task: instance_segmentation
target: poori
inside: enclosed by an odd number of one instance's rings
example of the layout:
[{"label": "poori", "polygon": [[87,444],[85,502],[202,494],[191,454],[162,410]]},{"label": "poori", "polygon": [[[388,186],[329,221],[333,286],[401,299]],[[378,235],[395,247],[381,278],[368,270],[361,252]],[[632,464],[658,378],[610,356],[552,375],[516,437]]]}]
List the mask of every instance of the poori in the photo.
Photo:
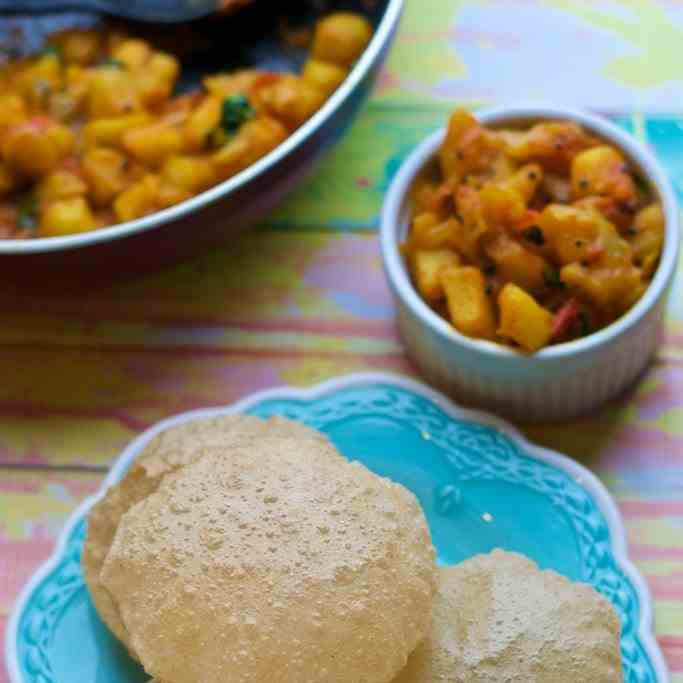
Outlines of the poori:
[{"label": "poori", "polygon": [[[116,491],[111,492],[93,518],[98,533],[89,532],[86,545],[97,546],[84,559],[96,605],[106,619],[119,619],[116,631],[149,674],[166,683],[204,683],[264,681],[330,682],[354,680],[370,683],[389,683],[399,672],[428,629],[436,577],[434,554],[425,517],[415,497],[403,488],[340,456],[324,437],[279,420],[272,435],[269,426],[246,424],[240,436],[235,436],[234,426],[200,424],[157,436]],[[101,595],[107,596],[111,614],[101,611]]]},{"label": "poori", "polygon": [[[129,649],[132,655],[137,658],[136,653],[130,649],[128,634],[119,616],[117,607],[100,581],[100,572],[122,516],[129,509],[156,489],[164,475],[194,461],[213,449],[217,449],[227,457],[235,448],[250,447],[255,440],[271,439],[294,440],[289,448],[297,448],[302,458],[306,459],[312,451],[319,457],[341,459],[340,455],[322,434],[299,423],[275,417],[265,421],[255,417],[240,415],[226,415],[186,422],[163,430],[151,440],[120,483],[110,488],[89,513],[87,535],[82,557],[84,576],[94,603],[102,619],[112,631]],[[287,444],[277,444],[286,449]]]},{"label": "poori", "polygon": [[438,591],[434,601],[433,621],[429,635],[411,657],[407,666],[393,683],[621,683],[620,624],[615,611],[607,600],[586,584],[574,583],[552,571],[540,571],[534,562],[518,554],[496,550],[489,554],[476,556],[456,566],[440,569]]}]

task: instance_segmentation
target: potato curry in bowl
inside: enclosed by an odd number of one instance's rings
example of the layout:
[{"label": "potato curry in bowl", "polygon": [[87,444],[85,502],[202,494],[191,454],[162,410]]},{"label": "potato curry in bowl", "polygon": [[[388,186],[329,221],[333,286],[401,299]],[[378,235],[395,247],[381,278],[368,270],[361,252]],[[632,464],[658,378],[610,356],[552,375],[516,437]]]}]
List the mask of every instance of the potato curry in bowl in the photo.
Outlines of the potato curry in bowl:
[{"label": "potato curry in bowl", "polygon": [[461,109],[453,114],[437,158],[413,186],[413,217],[402,249],[416,290],[427,304],[466,336],[494,341],[532,353],[549,345],[581,338],[609,325],[631,308],[643,295],[658,264],[664,240],[665,220],[658,200],[620,149],[571,120],[540,120],[526,127],[487,127]]},{"label": "potato curry in bowl", "polygon": [[233,176],[277,147],[323,105],[344,79],[372,37],[372,26],[365,17],[349,12],[334,12],[316,22],[305,63],[299,74],[247,68],[227,71],[204,77],[201,89],[175,95],[177,82],[183,67],[178,58],[145,40],[116,29],[72,29],[53,35],[42,52],[24,59],[7,61],[0,69],[0,240],[67,236],[137,219],[184,201]]}]

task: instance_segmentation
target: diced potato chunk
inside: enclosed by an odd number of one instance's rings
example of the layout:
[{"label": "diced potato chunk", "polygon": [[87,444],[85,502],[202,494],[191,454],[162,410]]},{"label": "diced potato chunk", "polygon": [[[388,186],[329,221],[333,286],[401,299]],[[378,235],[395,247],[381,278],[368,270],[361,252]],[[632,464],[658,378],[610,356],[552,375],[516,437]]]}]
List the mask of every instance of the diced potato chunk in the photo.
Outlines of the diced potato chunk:
[{"label": "diced potato chunk", "polygon": [[596,144],[594,139],[578,124],[570,121],[551,121],[537,124],[533,126],[527,131],[521,132],[513,131],[502,135],[505,141],[507,153],[513,158],[520,162],[536,161],[542,164],[548,170],[564,172],[568,169],[574,156],[578,153]]},{"label": "diced potato chunk", "polygon": [[417,248],[428,249],[438,249],[450,245],[459,229],[459,226],[456,219],[449,219],[445,221],[441,221],[437,215],[430,212],[424,212],[416,216],[413,220],[411,236],[411,243]]},{"label": "diced potato chunk", "polygon": [[522,217],[526,210],[525,202],[519,192],[511,187],[500,184],[491,184],[483,187],[480,192],[486,224],[497,229],[515,225]]},{"label": "diced potato chunk", "polygon": [[121,42],[112,52],[112,58],[117,61],[120,62],[130,69],[136,69],[144,66],[149,59],[152,53],[150,46],[144,40],[134,39],[129,39]]},{"label": "diced potato chunk", "polygon": [[159,187],[157,198],[157,204],[159,209],[166,208],[190,199],[193,195],[190,192],[179,187],[162,181]]},{"label": "diced potato chunk", "polygon": [[600,236],[600,228],[605,219],[600,216],[597,212],[576,207],[557,204],[549,204],[541,213],[538,220],[539,225],[548,244],[558,262],[563,265],[588,259],[591,251]]},{"label": "diced potato chunk", "polygon": [[462,110],[456,110],[449,119],[446,136],[439,150],[439,156],[440,168],[444,179],[453,178],[453,183],[457,184],[465,173],[464,152],[459,149],[462,140],[466,133],[477,130],[479,126],[477,119],[469,112]]},{"label": "diced potato chunk", "polygon": [[464,185],[458,188],[455,197],[456,208],[461,221],[453,235],[452,242],[462,256],[473,261],[480,255],[481,249],[480,243],[483,236],[487,234],[489,228],[484,215],[485,208],[483,199],[479,191]]},{"label": "diced potato chunk", "polygon": [[471,266],[452,266],[444,268],[440,271],[441,285],[445,293],[449,315],[453,326],[462,333],[469,336],[492,339],[495,334],[495,317],[492,303],[486,292],[486,281],[484,276],[478,268]]},{"label": "diced potato chunk", "polygon": [[489,171],[501,157],[502,141],[496,133],[482,126],[472,114],[463,110],[458,110],[450,118],[445,139],[439,153],[440,166],[445,179],[450,179],[456,184],[460,182],[466,174],[481,171]]},{"label": "diced potato chunk", "polygon": [[146,64],[134,72],[132,80],[139,98],[146,106],[154,106],[169,98],[172,92],[179,74],[180,68],[178,60],[171,55],[159,52],[153,54]]},{"label": "diced potato chunk", "polygon": [[538,304],[533,297],[521,288],[512,283],[508,283],[503,288],[498,297],[498,302],[500,313],[500,326],[498,330],[499,335],[514,341],[523,349],[530,352],[537,351],[549,343],[552,337],[553,325],[553,314]]},{"label": "diced potato chunk", "polygon": [[142,107],[141,102],[129,73],[119,68],[103,66],[92,70],[88,82],[87,108],[89,117],[93,119],[118,117],[140,111]]},{"label": "diced potato chunk", "polygon": [[39,235],[43,237],[59,236],[89,231],[96,228],[96,221],[85,198],[80,196],[57,200],[47,205],[40,218],[39,229]]},{"label": "diced potato chunk", "polygon": [[288,125],[294,128],[300,125],[309,118],[325,102],[326,94],[294,74],[284,74],[270,83],[257,89],[257,101],[267,112],[281,120],[286,121]]},{"label": "diced potato chunk", "polygon": [[287,132],[283,125],[277,120],[266,116],[258,116],[257,118],[249,120],[241,126],[237,134],[217,152],[212,157],[214,168],[219,178],[225,178],[233,175],[263,156],[279,145],[287,136]]},{"label": "diced potato chunk", "polygon": [[372,38],[373,29],[368,20],[359,15],[347,12],[336,12],[326,17],[317,23],[314,34],[312,49],[312,55],[317,59],[346,67],[351,65],[361,54]]},{"label": "diced potato chunk", "polygon": [[329,96],[345,79],[347,75],[347,70],[337,65],[316,59],[309,59],[305,65],[302,75],[305,82]]},{"label": "diced potato chunk", "polygon": [[411,228],[411,236],[417,244],[429,230],[440,222],[440,218],[435,212],[425,211],[415,215],[413,218]]},{"label": "diced potato chunk", "polygon": [[649,276],[654,272],[660,257],[665,235],[665,221],[662,209],[659,204],[652,204],[640,211],[635,218],[633,229],[636,233],[632,241],[634,263],[640,265],[645,276]]},{"label": "diced potato chunk", "polygon": [[211,186],[215,181],[215,171],[210,161],[204,158],[185,156],[172,156],[166,160],[160,175],[163,182],[186,191],[192,195],[199,193]]},{"label": "diced potato chunk", "polygon": [[629,242],[621,237],[616,228],[608,221],[605,219],[600,222],[600,237],[597,245],[599,249],[597,258],[594,259],[597,264],[614,266],[629,265],[632,263],[633,252]]},{"label": "diced potato chunk", "polygon": [[419,248],[412,254],[411,261],[413,275],[418,291],[427,301],[436,301],[444,297],[444,293],[440,277],[441,271],[446,267],[460,265],[460,260],[457,254],[449,249],[424,250]]},{"label": "diced potato chunk", "polygon": [[632,224],[634,217],[634,207],[627,202],[623,202],[610,196],[604,195],[598,196],[590,196],[579,199],[572,202],[572,206],[579,208],[598,212],[621,231],[625,230]]},{"label": "diced potato chunk", "polygon": [[265,80],[270,82],[280,76],[276,74],[265,74],[255,70],[245,69],[229,73],[208,76],[203,79],[203,85],[209,94],[215,96],[220,101],[227,97],[235,95],[248,95],[256,83]]},{"label": "diced potato chunk", "polygon": [[663,211],[660,204],[651,204],[639,211],[634,220],[634,229],[639,233],[649,231],[663,234],[665,225],[665,220]]},{"label": "diced potato chunk", "polygon": [[545,260],[540,256],[527,249],[518,242],[509,237],[505,233],[501,233],[487,243],[485,249],[487,254],[496,266],[496,274],[505,281],[510,281],[529,291],[539,291],[544,287],[545,281],[544,274],[548,266]]},{"label": "diced potato chunk", "polygon": [[103,118],[88,122],[84,127],[83,133],[87,146],[107,146],[118,147],[121,143],[124,133],[129,130],[143,126],[150,121],[150,115],[144,112],[112,118]]},{"label": "diced potato chunk", "polygon": [[122,222],[133,220],[153,212],[158,209],[158,198],[160,181],[158,176],[149,174],[137,182],[131,185],[118,196],[114,202],[114,211],[118,220]]},{"label": "diced potato chunk", "polygon": [[575,262],[586,264],[595,263],[616,265],[631,262],[631,249],[629,243],[620,237],[615,227],[601,214],[594,210],[571,206],[547,205],[539,219],[539,223],[557,261],[563,265]]},{"label": "diced potato chunk", "polygon": [[82,163],[83,174],[90,188],[90,193],[94,203],[99,206],[108,206],[118,194],[122,192],[129,183],[127,170],[129,163],[125,156],[112,148],[101,147],[90,150],[84,155]]},{"label": "diced potato chunk", "polygon": [[59,123],[54,123],[53,125],[49,125],[45,130],[46,137],[50,144],[54,145],[57,150],[59,158],[62,159],[67,156],[73,151],[75,143],[75,136],[72,130],[66,126]]},{"label": "diced potato chunk", "polygon": [[175,83],[180,73],[180,64],[177,58],[170,54],[162,52],[156,52],[151,57],[145,67],[155,73],[162,79],[171,83]]},{"label": "diced potato chunk", "polygon": [[641,274],[639,269],[629,264],[611,267],[609,266],[589,268],[577,263],[572,263],[562,268],[560,272],[561,279],[572,291],[594,303],[603,311],[613,314],[619,314],[627,310],[640,296],[643,292]]},{"label": "diced potato chunk", "polygon": [[123,134],[122,143],[126,151],[139,161],[150,166],[157,166],[163,163],[166,158],[180,152],[183,146],[183,136],[180,129],[160,124],[151,124],[151,125],[127,131]]},{"label": "diced potato chunk", "polygon": [[571,175],[572,193],[575,198],[580,198],[595,195],[609,195],[625,202],[632,202],[637,205],[637,190],[629,172],[624,156],[614,147],[607,145],[600,145],[577,154],[571,164]]},{"label": "diced potato chunk", "polygon": [[6,129],[9,126],[21,123],[25,121],[27,117],[27,110],[25,102],[19,94],[7,92],[5,93],[0,93],[0,130]]},{"label": "diced potato chunk", "polygon": [[197,152],[205,147],[213,130],[218,126],[221,116],[221,99],[212,95],[208,95],[192,112],[184,123],[183,132],[185,143],[188,151]]},{"label": "diced potato chunk", "polygon": [[510,178],[502,183],[503,187],[513,190],[520,196],[525,204],[528,204],[535,194],[538,187],[542,184],[544,177],[543,171],[540,165],[536,163],[522,165]]},{"label": "diced potato chunk", "polygon": [[60,124],[56,124],[49,119],[37,117],[26,122],[10,127],[6,133],[2,142],[2,156],[7,165],[18,172],[33,177],[41,176],[53,170],[64,156],[69,153],[73,144],[73,133],[68,129]]},{"label": "diced potato chunk", "polygon": [[47,203],[60,199],[84,195],[87,191],[87,186],[83,179],[77,174],[65,169],[57,169],[42,178],[38,186],[38,196],[42,202]]}]

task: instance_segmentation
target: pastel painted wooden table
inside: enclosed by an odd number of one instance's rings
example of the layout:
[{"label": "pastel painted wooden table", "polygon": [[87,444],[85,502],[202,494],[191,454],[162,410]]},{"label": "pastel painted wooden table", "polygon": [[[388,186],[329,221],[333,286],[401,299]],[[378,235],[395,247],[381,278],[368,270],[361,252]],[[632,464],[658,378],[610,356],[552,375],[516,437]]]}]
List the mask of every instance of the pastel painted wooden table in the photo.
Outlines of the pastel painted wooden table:
[{"label": "pastel painted wooden table", "polygon": [[[608,113],[655,149],[683,190],[683,118],[674,114],[683,100],[683,6],[676,2],[647,0],[577,3],[566,0],[409,1],[401,32],[374,99],[335,153],[306,185],[264,225],[216,251],[171,270],[101,290],[39,298],[17,290],[0,293],[0,633],[19,588],[51,551],[55,537],[72,508],[96,489],[109,463],[134,435],[165,416],[192,408],[229,403],[255,390],[283,384],[302,386],[351,371],[379,369],[414,375],[394,329],[392,305],[382,272],[375,232],[383,191],[402,158],[423,135],[442,123],[456,102],[474,106],[490,101],[545,99],[590,107]],[[625,518],[632,556],[649,582],[655,600],[658,637],[676,683],[683,683],[683,309],[679,282],[673,292],[665,340],[652,367],[637,386],[597,414],[570,424],[526,428],[529,438],[574,457],[594,470],[613,493]],[[9,679],[0,665],[0,683]]]}]

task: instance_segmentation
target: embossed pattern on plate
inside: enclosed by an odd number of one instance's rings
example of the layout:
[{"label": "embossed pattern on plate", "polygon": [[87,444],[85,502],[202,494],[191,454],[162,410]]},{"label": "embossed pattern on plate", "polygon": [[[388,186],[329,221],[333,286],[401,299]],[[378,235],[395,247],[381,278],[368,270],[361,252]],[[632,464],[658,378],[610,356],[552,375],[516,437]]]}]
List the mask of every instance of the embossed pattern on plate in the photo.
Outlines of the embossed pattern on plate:
[{"label": "embossed pattern on plate", "polygon": [[[348,458],[360,460],[373,470],[408,486],[416,495],[425,509],[440,563],[451,564],[498,546],[525,553],[545,568],[553,568],[575,580],[588,582],[612,601],[622,620],[622,653],[625,683],[665,683],[670,679],[651,631],[651,604],[646,585],[627,559],[621,521],[609,494],[592,474],[568,458],[528,444],[512,427],[486,414],[459,410],[442,397],[416,383],[386,375],[357,375],[327,383],[308,391],[285,389],[261,393],[231,407],[188,413],[166,420],[139,437],[126,449],[105,482],[105,486],[117,481],[151,437],[166,426],[210,414],[245,412],[262,416],[278,414],[302,421],[327,433]],[[147,678],[128,656],[99,620],[83,584],[79,561],[85,530],[85,518],[93,498],[78,509],[64,531],[55,555],[27,586],[15,608],[7,635],[7,657],[12,683],[139,683]]]}]

